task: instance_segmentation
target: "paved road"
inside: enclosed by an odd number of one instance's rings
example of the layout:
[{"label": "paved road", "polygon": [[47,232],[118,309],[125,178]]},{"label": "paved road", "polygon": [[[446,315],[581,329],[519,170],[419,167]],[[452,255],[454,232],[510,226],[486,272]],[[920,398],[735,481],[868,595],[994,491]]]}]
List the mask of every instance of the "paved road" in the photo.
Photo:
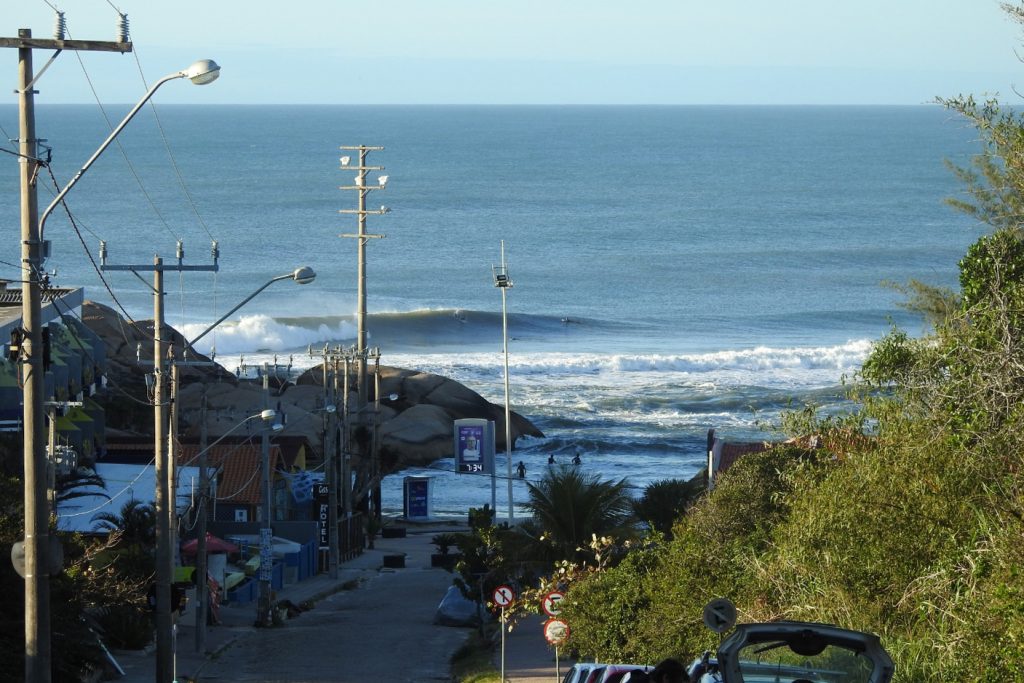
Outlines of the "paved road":
[{"label": "paved road", "polygon": [[391,682],[450,681],[450,656],[467,637],[467,629],[433,625],[433,618],[438,603],[452,580],[452,575],[442,570],[423,567],[423,557],[409,557],[417,563],[398,570],[383,570],[370,578],[357,590],[338,593],[317,603],[314,609],[289,622],[282,628],[252,631],[202,668],[200,681],[235,681],[345,683],[385,680]]},{"label": "paved road", "polygon": [[[181,623],[177,662],[180,681],[288,683],[361,683],[365,681],[412,682],[449,681],[451,655],[467,638],[469,629],[433,625],[434,611],[454,578],[450,572],[430,567],[431,538],[440,529],[424,528],[398,539],[378,539],[377,548],[343,564],[337,580],[330,580],[325,574],[287,588],[281,597],[300,603],[311,599],[316,606],[276,629],[252,629],[255,604],[225,605],[220,613],[225,625],[209,629],[206,648],[211,657],[193,651],[194,631],[188,618]],[[547,683],[555,680],[553,653],[544,641],[539,617],[529,619],[508,636],[505,677],[512,683]],[[127,674],[118,683],[150,683],[154,680],[155,662],[153,652],[116,653]],[[405,569],[381,569],[383,554],[405,554]],[[345,582],[359,582],[357,589],[337,591]],[[570,663],[562,661],[562,674]],[[501,666],[497,652],[495,666]]]},{"label": "paved road", "polygon": [[[559,683],[574,662],[561,653],[556,663],[555,650],[548,645],[544,638],[542,625],[546,617],[539,615],[534,615],[521,620],[511,632],[506,634],[505,672],[508,683]],[[496,653],[495,665],[500,671],[500,653]]]}]

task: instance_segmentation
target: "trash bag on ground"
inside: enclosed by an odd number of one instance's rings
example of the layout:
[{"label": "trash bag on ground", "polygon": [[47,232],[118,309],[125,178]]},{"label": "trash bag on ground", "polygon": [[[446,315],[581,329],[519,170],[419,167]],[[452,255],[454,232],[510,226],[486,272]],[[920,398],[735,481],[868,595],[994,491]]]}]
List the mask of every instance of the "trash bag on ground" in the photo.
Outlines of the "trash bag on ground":
[{"label": "trash bag on ground", "polygon": [[480,617],[478,605],[464,596],[457,586],[452,585],[448,589],[436,611],[433,623],[437,625],[454,626],[476,626],[480,624]]}]

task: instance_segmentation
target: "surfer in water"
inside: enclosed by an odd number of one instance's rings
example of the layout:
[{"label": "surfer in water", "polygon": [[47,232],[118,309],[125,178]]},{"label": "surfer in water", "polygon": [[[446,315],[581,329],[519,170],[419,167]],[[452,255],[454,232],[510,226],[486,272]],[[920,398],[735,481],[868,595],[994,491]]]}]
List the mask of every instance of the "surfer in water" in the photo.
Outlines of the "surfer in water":
[{"label": "surfer in water", "polygon": [[459,322],[463,324],[467,322],[465,313],[460,309],[456,309],[453,314],[453,317]]},{"label": "surfer in water", "polygon": [[580,465],[581,463],[581,459],[580,452],[577,450],[572,460],[572,464],[575,465]]}]

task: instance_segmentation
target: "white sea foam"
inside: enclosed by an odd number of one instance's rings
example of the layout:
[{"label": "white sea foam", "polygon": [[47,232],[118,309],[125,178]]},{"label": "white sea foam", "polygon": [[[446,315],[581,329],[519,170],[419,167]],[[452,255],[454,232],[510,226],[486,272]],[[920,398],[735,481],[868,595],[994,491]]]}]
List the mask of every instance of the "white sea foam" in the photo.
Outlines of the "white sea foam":
[{"label": "white sea foam", "polygon": [[[335,328],[321,323],[314,328],[283,323],[267,315],[248,315],[233,323],[224,323],[197,343],[197,350],[207,355],[215,345],[219,355],[229,354],[288,351],[329,341],[354,338],[355,330],[352,324],[344,320]],[[208,325],[207,323],[185,324],[180,332],[188,338],[200,334]]]}]

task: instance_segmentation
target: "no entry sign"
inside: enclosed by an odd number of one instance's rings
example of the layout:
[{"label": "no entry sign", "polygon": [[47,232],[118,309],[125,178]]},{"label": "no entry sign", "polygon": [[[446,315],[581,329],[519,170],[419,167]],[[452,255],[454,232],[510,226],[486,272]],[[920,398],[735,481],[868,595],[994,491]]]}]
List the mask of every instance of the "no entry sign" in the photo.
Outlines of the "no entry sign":
[{"label": "no entry sign", "polygon": [[515,594],[512,588],[506,585],[500,585],[493,591],[493,602],[500,607],[504,608],[511,604],[515,598]]}]

